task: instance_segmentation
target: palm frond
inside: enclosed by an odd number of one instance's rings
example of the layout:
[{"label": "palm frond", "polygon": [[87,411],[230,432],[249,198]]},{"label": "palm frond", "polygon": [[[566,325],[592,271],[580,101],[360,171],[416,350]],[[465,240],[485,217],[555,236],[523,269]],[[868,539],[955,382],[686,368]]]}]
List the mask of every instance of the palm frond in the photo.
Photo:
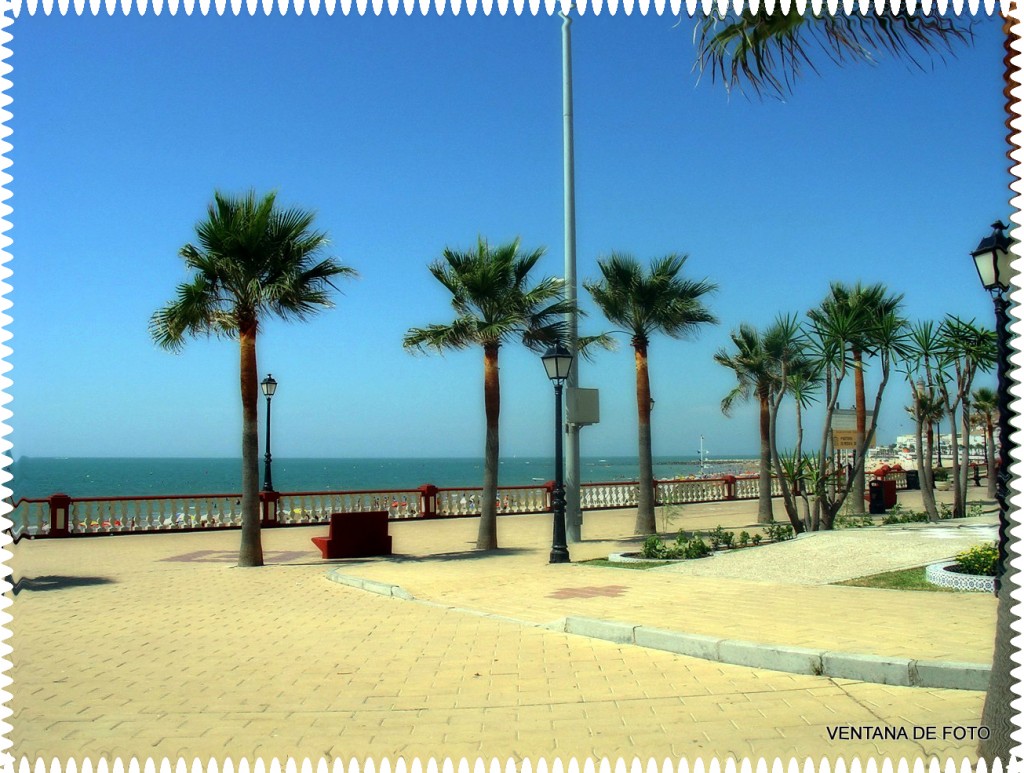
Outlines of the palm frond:
[{"label": "palm frond", "polygon": [[207,210],[207,217],[195,226],[197,242],[184,245],[178,254],[194,273],[192,281],[179,286],[177,299],[154,315],[150,323],[150,333],[160,346],[179,349],[187,335],[233,335],[240,324],[256,324],[269,313],[285,319],[303,319],[332,305],[330,290],[337,290],[333,279],[356,276],[356,271],[321,253],[329,243],[326,234],[312,229],[314,214],[306,209],[277,209],[275,192],[258,197],[253,190],[236,198],[217,191]]},{"label": "palm frond", "polygon": [[871,9],[865,14],[838,15],[801,13],[795,7],[788,13],[769,13],[766,9],[708,16],[694,31],[698,54],[694,69],[724,83],[727,89],[749,85],[759,97],[768,92],[780,98],[791,92],[804,67],[816,72],[815,60],[820,56],[841,66],[850,60],[875,62],[877,52],[884,52],[923,70],[923,57],[932,60],[955,52],[956,46],[973,41],[972,21],[952,16],[912,14],[903,7],[896,13]]},{"label": "palm frond", "polygon": [[[564,282],[556,278],[543,278],[533,285],[529,283],[529,274],[544,253],[543,248],[527,252],[521,251],[519,238],[493,247],[481,235],[473,249],[461,251],[446,247],[440,258],[428,265],[429,272],[452,294],[451,304],[458,317],[451,325],[435,325],[411,330],[405,339],[407,348],[424,349],[464,348],[472,344],[499,345],[517,337],[530,349],[542,348],[565,335],[565,314],[577,313],[574,304],[564,299]],[[433,338],[417,334],[432,330]],[[442,330],[451,330],[452,336],[441,335]]]}]

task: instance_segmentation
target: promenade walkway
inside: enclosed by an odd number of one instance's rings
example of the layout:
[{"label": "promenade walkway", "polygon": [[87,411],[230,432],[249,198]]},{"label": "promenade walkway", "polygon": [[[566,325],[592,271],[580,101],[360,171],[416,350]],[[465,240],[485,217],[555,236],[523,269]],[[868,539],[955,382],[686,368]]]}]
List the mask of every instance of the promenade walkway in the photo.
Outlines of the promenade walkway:
[{"label": "promenade walkway", "polygon": [[[475,552],[476,519],[393,523],[394,558],[322,562],[309,539],[325,526],[264,530],[266,568],[235,568],[238,532],[149,535],[23,542],[12,548],[14,579],[11,730],[14,756],[112,757],[374,757],[593,758],[751,756],[948,756],[973,758],[976,742],[961,736],[979,723],[984,694],[978,691],[899,686],[733,665],[556,631],[567,616],[625,623],[773,645],[797,645],[852,653],[988,664],[994,631],[995,603],[989,595],[874,590],[823,583],[939,559],[985,540],[990,517],[932,527],[871,529],[822,534],[671,568],[642,571],[581,565],[549,566],[550,516],[518,516],[499,519],[499,552]],[[631,511],[587,514],[583,543],[572,546],[573,562],[633,548]],[[754,519],[754,502],[683,507],[665,516],[667,529],[750,526]],[[401,587],[413,600],[385,596],[327,580],[329,573]],[[933,728],[934,740],[913,740],[914,728]],[[908,739],[871,739],[875,727]],[[850,741],[850,728],[864,728],[869,735]]]}]

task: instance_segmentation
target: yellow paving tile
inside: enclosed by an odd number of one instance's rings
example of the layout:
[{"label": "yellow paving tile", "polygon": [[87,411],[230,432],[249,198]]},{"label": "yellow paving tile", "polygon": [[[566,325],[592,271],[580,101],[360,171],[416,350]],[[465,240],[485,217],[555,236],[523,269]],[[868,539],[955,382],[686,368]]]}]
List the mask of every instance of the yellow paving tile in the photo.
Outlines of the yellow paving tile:
[{"label": "yellow paving tile", "polygon": [[[754,641],[850,648],[854,651],[984,661],[990,657],[994,606],[982,595],[880,593],[870,590],[546,564],[545,540],[551,539],[549,518],[502,518],[499,539],[510,549],[481,557],[471,549],[474,521],[393,524],[394,541],[406,557],[358,562],[320,562],[308,540],[323,527],[265,530],[265,549],[307,551],[307,558],[246,571],[226,565],[163,561],[196,550],[233,550],[238,532],[20,542],[12,564],[16,578],[46,575],[109,579],[108,583],[19,591],[12,606],[13,754],[94,756],[344,756],[493,756],[659,757],[812,753],[973,753],[973,743],[839,743],[828,739],[828,727],[863,723],[977,725],[983,697],[980,693],[891,687],[750,669],[572,636],[531,626],[576,614]],[[605,555],[628,539],[633,518],[614,513],[590,515],[579,554]],[[375,595],[326,581],[326,570],[342,566],[349,573],[401,585],[435,606]],[[625,587],[619,596],[551,598],[559,589]],[[704,517],[749,524],[741,505]],[[445,609],[445,605],[518,618],[519,623]],[[939,637],[921,621],[937,619],[949,624]],[[460,551],[472,560],[451,560]]]}]

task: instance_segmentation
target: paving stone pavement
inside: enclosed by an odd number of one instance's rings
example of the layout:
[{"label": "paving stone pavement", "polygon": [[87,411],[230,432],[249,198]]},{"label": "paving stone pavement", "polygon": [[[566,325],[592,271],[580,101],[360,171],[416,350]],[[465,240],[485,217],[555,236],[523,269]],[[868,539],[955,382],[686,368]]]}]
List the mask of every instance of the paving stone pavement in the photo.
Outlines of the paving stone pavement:
[{"label": "paving stone pavement", "polygon": [[[995,604],[983,594],[915,593],[762,581],[546,564],[550,517],[501,518],[497,554],[474,551],[476,520],[392,524],[396,559],[324,562],[308,539],[324,526],[264,530],[267,567],[246,570],[232,566],[238,532],[153,535],[19,542],[9,562],[17,588],[11,608],[11,755],[33,757],[246,757],[407,758],[443,757],[552,758],[811,756],[974,757],[975,741],[943,738],[943,729],[977,727],[984,695],[974,691],[898,687],[735,666],[561,633],[533,625],[572,615],[652,620],[693,633],[728,626],[730,637],[790,644],[825,638],[831,648],[892,653],[933,643],[926,657],[983,662],[990,657]],[[582,545],[573,546],[574,560],[630,546],[631,512],[589,515]],[[343,570],[399,584],[427,603],[387,597],[326,581],[327,570]],[[935,728],[936,740],[839,740],[835,729],[862,726],[914,733],[914,728]],[[742,522],[750,515],[740,508],[712,515]],[[938,636],[937,620],[955,633]]]}]

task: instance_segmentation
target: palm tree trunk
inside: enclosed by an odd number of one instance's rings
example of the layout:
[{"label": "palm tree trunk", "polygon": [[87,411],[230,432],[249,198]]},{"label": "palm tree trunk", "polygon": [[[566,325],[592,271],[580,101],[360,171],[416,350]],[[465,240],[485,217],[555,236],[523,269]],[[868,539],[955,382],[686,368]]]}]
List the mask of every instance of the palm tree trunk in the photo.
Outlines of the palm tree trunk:
[{"label": "palm tree trunk", "polygon": [[258,385],[256,353],[256,322],[240,325],[240,386],[243,415],[242,428],[242,524],[238,565],[242,567],[262,566],[264,562],[261,542],[259,497]]},{"label": "palm tree trunk", "polygon": [[969,404],[965,395],[962,405],[961,424],[963,457],[958,484],[960,488],[962,506],[966,515],[966,506],[968,494],[968,486],[970,475],[970,439]]},{"label": "palm tree trunk", "polygon": [[986,414],[986,437],[987,457],[986,461],[987,475],[987,496],[991,499],[995,499],[997,492],[995,444],[995,428],[992,420],[991,411]]},{"label": "palm tree trunk", "polygon": [[[1011,749],[1015,746],[1011,734],[1014,730],[1013,718],[1017,715],[1010,703],[1016,699],[1012,689],[1015,679],[1010,675],[1013,664],[1012,656],[1018,651],[1013,645],[1014,632],[1012,626],[1014,620],[1012,591],[1018,587],[1014,571],[1007,570],[1003,575],[997,603],[996,629],[992,670],[980,724],[990,730],[989,738],[980,742],[978,750],[979,756],[987,761],[990,770],[995,757],[1001,758],[1004,770],[1008,770]],[[1011,535],[1007,529],[1007,540]]]},{"label": "palm tree trunk", "polygon": [[[770,402],[769,445],[769,453],[771,465],[780,486],[785,509],[796,534],[804,532],[804,525],[799,516],[797,500],[800,490],[800,479],[798,474],[792,482],[788,480],[786,473],[782,466],[782,461],[777,448],[777,415],[782,400]],[[795,457],[798,467],[793,471],[799,474],[799,451]],[[768,507],[771,512],[771,500],[769,495]],[[769,486],[771,481],[769,476]]]},{"label": "palm tree trunk", "polygon": [[961,464],[959,442],[954,409],[947,409],[950,424],[951,446],[950,453],[952,468],[951,478],[953,483],[952,487],[954,495],[953,508],[953,518],[961,518],[964,514],[964,509],[960,478],[962,466]]},{"label": "palm tree trunk", "polygon": [[497,513],[496,509],[499,457],[499,435],[500,389],[498,365],[498,344],[486,344],[484,348],[484,394],[486,425],[484,476],[480,519],[477,545],[477,549],[490,550],[497,549],[496,519]]},{"label": "palm tree trunk", "polygon": [[636,376],[636,392],[638,415],[638,457],[639,475],[638,508],[634,531],[638,535],[650,535],[656,533],[656,524],[654,506],[652,446],[650,419],[651,412],[650,399],[650,387],[646,343],[634,340]]},{"label": "palm tree trunk", "polygon": [[771,472],[772,463],[771,444],[771,419],[768,396],[762,393],[759,397],[760,440],[760,468],[759,472],[758,523],[773,523],[773,518],[771,490],[772,479]]},{"label": "palm tree trunk", "polygon": [[[867,444],[866,431],[866,402],[863,369],[862,352],[858,350],[853,350],[855,395],[856,425],[856,443],[858,455],[863,459]],[[865,464],[861,463],[855,471],[852,490],[851,512],[855,514],[864,514]]]},{"label": "palm tree trunk", "polygon": [[[932,446],[931,435],[931,424],[927,421],[929,438],[927,442],[927,452],[924,448],[925,422],[918,416],[915,422],[916,438],[915,453],[923,503],[930,522],[935,522],[939,520],[935,500],[934,487],[930,464],[925,462],[925,453],[930,455]],[[915,400],[919,398],[915,394]]]}]

